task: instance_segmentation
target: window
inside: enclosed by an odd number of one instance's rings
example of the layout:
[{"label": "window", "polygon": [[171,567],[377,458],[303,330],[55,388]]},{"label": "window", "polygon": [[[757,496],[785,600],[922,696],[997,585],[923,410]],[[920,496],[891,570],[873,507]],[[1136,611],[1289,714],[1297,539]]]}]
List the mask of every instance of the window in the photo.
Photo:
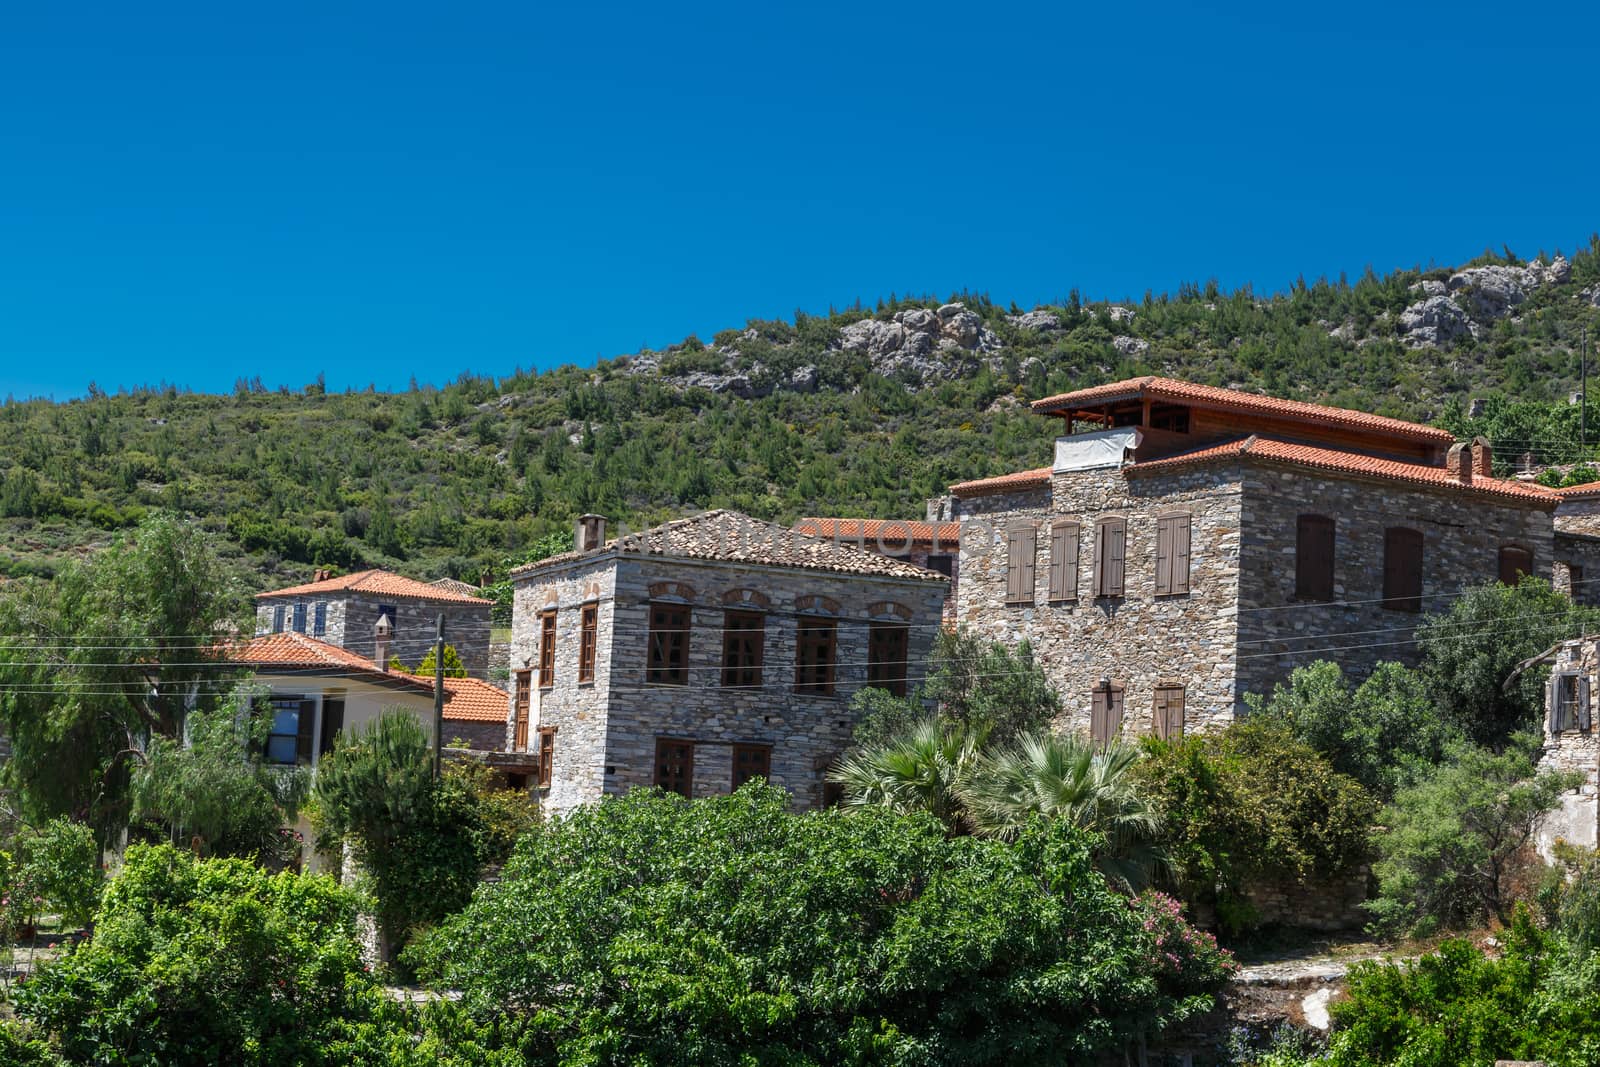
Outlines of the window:
[{"label": "window", "polygon": [[1036,529],[1031,523],[1015,525],[1007,530],[1006,603],[1014,605],[1031,604],[1034,599],[1036,538]]},{"label": "window", "polygon": [[952,577],[954,571],[953,556],[946,554],[929,555],[927,562],[927,567],[947,577]]},{"label": "window", "polygon": [[656,748],[655,785],[669,792],[677,793],[685,797],[691,797],[694,746],[691,742],[658,738]]},{"label": "window", "polygon": [[1420,612],[1423,580],[1424,535],[1419,531],[1407,528],[1388,528],[1385,533],[1385,540],[1382,607],[1389,610]]},{"label": "window", "polygon": [[1157,533],[1155,592],[1157,596],[1180,595],[1189,593],[1191,522],[1190,515],[1171,515],[1158,518]]},{"label": "window", "polygon": [[771,746],[759,744],[735,744],[732,749],[733,758],[732,771],[732,786],[735,791],[751,779],[758,778],[766,779],[770,777]]},{"label": "window", "polygon": [[556,669],[557,612],[552,608],[541,613],[541,622],[540,661],[538,685],[542,688],[552,688],[555,682]]},{"label": "window", "polygon": [[326,602],[318,602],[315,606],[313,614],[313,636],[322,637],[326,635],[326,626],[327,606]]},{"label": "window", "polygon": [[397,609],[392,605],[380,605],[377,610],[380,617],[386,616],[389,620],[391,626],[397,630],[398,624],[398,616]]},{"label": "window", "polygon": [[283,633],[285,620],[285,607],[282,605],[275,605],[273,609],[272,622],[272,633]]},{"label": "window", "polygon": [[1334,595],[1335,525],[1333,519],[1319,515],[1305,514],[1298,516],[1296,554],[1296,599],[1317,601],[1331,601]]},{"label": "window", "polygon": [[554,728],[545,727],[538,731],[539,746],[538,757],[538,787],[543,788],[549,788],[552,780],[556,732]]},{"label": "window", "polygon": [[303,602],[296,602],[293,607],[293,628],[295,632],[305,634],[307,627],[307,605]]},{"label": "window", "polygon": [[1096,524],[1095,563],[1095,596],[1100,597],[1120,597],[1124,595],[1126,521],[1120,517],[1099,519]]},{"label": "window", "polygon": [[578,668],[578,684],[592,683],[595,679],[597,644],[598,604],[586,604],[581,608],[580,623],[580,642]]},{"label": "window", "polygon": [[274,696],[268,699],[273,714],[266,742],[265,759],[270,763],[289,765],[310,761],[315,727],[315,701],[298,696]]},{"label": "window", "polygon": [[515,681],[514,712],[514,728],[513,751],[527,751],[529,736],[532,678],[533,670],[525,669],[516,672]]},{"label": "window", "polygon": [[1156,737],[1166,739],[1182,738],[1184,731],[1185,690],[1184,685],[1157,685],[1155,692],[1152,721],[1152,731]]},{"label": "window", "polygon": [[762,684],[765,616],[761,612],[727,611],[724,616],[722,683],[724,687],[756,688]]},{"label": "window", "polygon": [[1587,676],[1573,673],[1552,674],[1547,685],[1546,693],[1550,733],[1554,734],[1574,729],[1589,730],[1591,725],[1590,704],[1590,684]]},{"label": "window", "polygon": [[840,806],[845,798],[845,791],[842,783],[831,781],[825,781],[822,786],[822,808],[834,808]]},{"label": "window", "polygon": [[904,696],[906,689],[909,627],[901,624],[874,622],[869,624],[867,685],[887,690],[897,696]]},{"label": "window", "polygon": [[1080,528],[1076,522],[1058,521],[1051,526],[1048,584],[1048,598],[1052,601],[1068,601],[1078,599],[1078,576]]},{"label": "window", "polygon": [[836,643],[836,623],[831,619],[802,617],[798,625],[796,649],[796,692],[826,695],[833,693]]},{"label": "window", "polygon": [[688,684],[687,661],[689,637],[690,614],[688,605],[652,603],[649,607],[648,658],[646,677],[648,684],[683,685]]},{"label": "window", "polygon": [[1502,584],[1513,586],[1519,583],[1522,578],[1533,573],[1533,557],[1531,551],[1520,546],[1509,545],[1499,548],[1499,580]]},{"label": "window", "polygon": [[1124,696],[1122,687],[1114,685],[1103,685],[1092,691],[1090,730],[1091,741],[1096,745],[1105,746],[1118,736],[1123,715]]},{"label": "window", "polygon": [[1583,567],[1577,564],[1568,564],[1568,591],[1571,599],[1580,604],[1588,604],[1589,602],[1583,576],[1584,572]]}]

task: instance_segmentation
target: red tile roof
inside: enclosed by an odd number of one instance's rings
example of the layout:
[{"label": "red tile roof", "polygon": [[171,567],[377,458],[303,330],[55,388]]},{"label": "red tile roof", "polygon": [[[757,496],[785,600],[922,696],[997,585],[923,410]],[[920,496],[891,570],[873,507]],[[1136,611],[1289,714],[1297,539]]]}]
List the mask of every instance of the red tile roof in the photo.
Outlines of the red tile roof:
[{"label": "red tile roof", "polygon": [[1164,472],[1235,458],[1390,480],[1407,484],[1494,496],[1551,508],[1559,504],[1560,498],[1544,487],[1520,482],[1477,477],[1467,484],[1457,480],[1443,467],[1380,458],[1358,453],[1306,445],[1258,435],[1173,456],[1137,463],[1123,469],[1128,477]]},{"label": "red tile roof", "polygon": [[380,569],[371,569],[343,576],[255,594],[257,599],[307,595],[342,591],[359,592],[379,596],[440,602],[491,605],[492,601],[473,596]]},{"label": "red tile roof", "polygon": [[971,496],[1046,485],[1049,483],[1053,468],[1042,468],[953,484],[949,488],[954,495],[963,496]]},{"label": "red tile roof", "polygon": [[1600,482],[1592,482],[1550,490],[1563,500],[1588,500],[1600,498]]},{"label": "red tile roof", "polygon": [[799,520],[793,527],[796,531],[821,538],[848,543],[865,543],[870,549],[880,544],[890,547],[935,544],[953,547],[959,546],[960,522],[931,523],[919,521],[899,520],[812,517]]},{"label": "red tile roof", "polygon": [[431,683],[424,684],[414,676],[383,670],[371,660],[333,644],[296,632],[288,631],[259,636],[229,648],[227,655],[230,660],[263,671],[281,670],[303,672],[318,672],[340,675],[380,677],[431,692]]},{"label": "red tile roof", "polygon": [[[506,722],[509,709],[507,692],[483,680],[469,677],[445,677],[443,681],[446,693],[443,715],[447,721]],[[405,675],[424,683],[431,693],[434,681],[431,675]]]},{"label": "red tile roof", "polygon": [[1149,398],[1189,404],[1227,411],[1292,419],[1297,421],[1367,431],[1414,440],[1447,444],[1453,443],[1453,434],[1438,428],[1363,412],[1278,398],[1154,376],[1147,376],[1107,384],[1036,400],[1031,409],[1038,414],[1064,414],[1071,410],[1100,406],[1125,400]]}]

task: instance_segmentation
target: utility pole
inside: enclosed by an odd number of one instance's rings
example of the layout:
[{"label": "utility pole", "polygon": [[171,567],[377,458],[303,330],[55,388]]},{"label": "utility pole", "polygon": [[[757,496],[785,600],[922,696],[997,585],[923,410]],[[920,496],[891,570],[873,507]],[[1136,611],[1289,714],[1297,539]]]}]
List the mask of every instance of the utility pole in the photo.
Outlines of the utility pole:
[{"label": "utility pole", "polygon": [[1587,409],[1587,325],[1582,326],[1580,347],[1581,357],[1581,390],[1582,402],[1580,412],[1580,450],[1581,458],[1587,459],[1587,435],[1586,431]]},{"label": "utility pole", "polygon": [[442,777],[442,745],[444,697],[444,651],[445,617],[442,612],[437,615],[436,626],[435,659],[434,746],[433,775],[436,781]]}]

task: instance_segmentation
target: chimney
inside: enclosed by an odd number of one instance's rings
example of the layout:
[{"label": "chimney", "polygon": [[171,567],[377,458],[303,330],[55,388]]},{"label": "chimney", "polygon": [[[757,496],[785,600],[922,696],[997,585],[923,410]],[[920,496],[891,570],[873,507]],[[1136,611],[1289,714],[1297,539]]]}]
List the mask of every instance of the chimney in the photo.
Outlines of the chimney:
[{"label": "chimney", "polygon": [[1472,476],[1472,460],[1470,446],[1462,441],[1452,445],[1446,455],[1446,469],[1450,477],[1464,484],[1470,483]]},{"label": "chimney", "polygon": [[1489,479],[1493,477],[1493,456],[1491,443],[1487,438],[1480,436],[1474,438],[1471,444],[1471,469],[1473,477]]},{"label": "chimney", "polygon": [[580,552],[596,550],[603,546],[605,539],[606,520],[603,515],[585,514],[578,517],[575,527],[575,549]]},{"label": "chimney", "polygon": [[388,614],[384,613],[380,615],[374,627],[374,644],[375,648],[374,661],[380,670],[387,671],[390,643],[392,635],[393,626]]},{"label": "chimney", "polygon": [[313,581],[318,583],[326,581],[330,579],[331,575],[330,570],[323,568],[314,570]]}]

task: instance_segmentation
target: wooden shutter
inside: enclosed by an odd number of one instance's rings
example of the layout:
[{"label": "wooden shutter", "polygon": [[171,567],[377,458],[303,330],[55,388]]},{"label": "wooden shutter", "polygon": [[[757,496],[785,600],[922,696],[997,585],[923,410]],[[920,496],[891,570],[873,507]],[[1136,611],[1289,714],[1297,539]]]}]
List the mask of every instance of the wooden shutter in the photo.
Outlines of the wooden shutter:
[{"label": "wooden shutter", "polygon": [[1516,545],[1507,545],[1499,549],[1499,580],[1502,584],[1513,586],[1519,583],[1522,577],[1533,574],[1533,556],[1529,550]]},{"label": "wooden shutter", "polygon": [[1076,522],[1056,522],[1051,528],[1049,581],[1048,594],[1050,600],[1058,601],[1073,600],[1077,599],[1080,527]]},{"label": "wooden shutter", "polygon": [[579,684],[594,682],[596,669],[598,606],[594,604],[588,604],[581,607],[580,622],[580,643],[578,673]]},{"label": "wooden shutter", "polygon": [[1296,558],[1296,596],[1301,599],[1320,601],[1331,601],[1334,593],[1335,525],[1333,520],[1325,516],[1308,514],[1298,516]]},{"label": "wooden shutter", "polygon": [[1163,685],[1156,687],[1152,721],[1152,731],[1158,738],[1167,739],[1181,738],[1184,731],[1185,690],[1182,685]]},{"label": "wooden shutter", "polygon": [[521,670],[516,672],[514,704],[514,728],[513,751],[527,751],[529,738],[529,723],[531,704],[532,670]]},{"label": "wooden shutter", "polygon": [[732,788],[736,790],[753,778],[770,778],[771,746],[760,744],[737,744],[732,747]]},{"label": "wooden shutter", "polygon": [[553,609],[541,613],[540,679],[538,684],[542,688],[552,688],[555,682],[556,658],[557,614]]},{"label": "wooden shutter", "polygon": [[1116,735],[1121,722],[1123,707],[1123,690],[1119,687],[1112,687],[1109,691],[1103,688],[1096,688],[1092,693],[1090,732],[1092,742],[1105,747]]},{"label": "wooden shutter", "polygon": [[692,783],[694,746],[691,742],[665,739],[657,739],[655,784],[667,791],[677,793],[685,797],[692,796]]},{"label": "wooden shutter", "polygon": [[1096,577],[1096,595],[1100,597],[1119,597],[1124,595],[1126,521],[1120,518],[1109,518],[1097,521],[1095,573]]},{"label": "wooden shutter", "polygon": [[1552,736],[1560,732],[1559,675],[1553,674],[1547,680],[1545,687],[1546,713],[1546,731]]},{"label": "wooden shutter", "polygon": [[316,701],[307,699],[300,701],[297,716],[296,751],[296,760],[310,762],[316,737],[315,726]]},{"label": "wooden shutter", "polygon": [[1024,604],[1033,603],[1035,584],[1036,529],[1032,523],[1014,525],[1007,530],[1007,604]]},{"label": "wooden shutter", "polygon": [[336,739],[342,731],[344,718],[344,700],[324,700],[323,719],[319,743],[319,754],[325,754],[333,748]]},{"label": "wooden shutter", "polygon": [[1588,674],[1579,675],[1577,686],[1577,723],[1579,730],[1588,731],[1591,727],[1591,713],[1590,684]]},{"label": "wooden shutter", "polygon": [[1155,590],[1157,595],[1177,595],[1187,593],[1189,589],[1189,564],[1190,518],[1187,514],[1159,517],[1157,533]]},{"label": "wooden shutter", "polygon": [[1422,575],[1424,540],[1421,531],[1405,528],[1388,528],[1385,535],[1384,576],[1384,598],[1382,604],[1384,609],[1417,612],[1421,609]]},{"label": "wooden shutter", "polygon": [[1159,596],[1171,594],[1172,577],[1173,531],[1171,518],[1158,518],[1156,556],[1155,594]]},{"label": "wooden shutter", "polygon": [[539,729],[538,738],[539,742],[538,763],[538,786],[542,788],[549,788],[553,777],[553,761],[556,730],[548,727]]}]

